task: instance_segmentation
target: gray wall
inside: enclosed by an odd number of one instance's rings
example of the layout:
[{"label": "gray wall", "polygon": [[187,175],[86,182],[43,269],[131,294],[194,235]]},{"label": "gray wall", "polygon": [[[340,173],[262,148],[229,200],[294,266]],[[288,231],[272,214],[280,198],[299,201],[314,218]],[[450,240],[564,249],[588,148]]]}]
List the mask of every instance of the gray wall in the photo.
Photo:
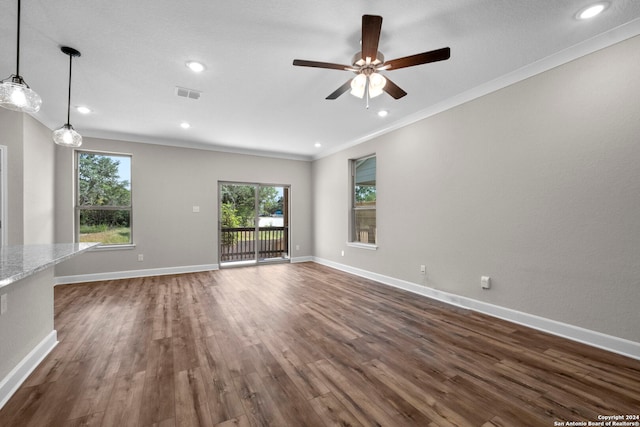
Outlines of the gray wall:
[{"label": "gray wall", "polygon": [[23,198],[24,210],[23,214],[24,220],[24,244],[45,244],[54,242],[54,224],[55,220],[54,209],[54,160],[55,145],[52,140],[50,130],[28,115],[24,115],[24,131],[23,136],[24,158],[24,191]]},{"label": "gray wall", "polygon": [[[56,276],[62,276],[217,264],[218,181],[259,182],[273,184],[290,184],[292,257],[310,256],[312,247],[311,224],[311,162],[278,159],[121,141],[85,138],[82,149],[132,154],[133,237],[136,248],[131,250],[95,251],[84,254],[81,259],[69,261],[56,267]],[[56,148],[56,218],[56,240],[60,242],[73,242],[73,150]],[[200,206],[200,213],[191,212],[194,205]],[[144,253],[144,262],[138,262],[136,256]],[[294,250],[297,244],[301,250]]]},{"label": "gray wall", "polygon": [[[640,37],[636,37],[378,138],[314,162],[313,171],[315,257],[334,262],[635,341],[640,343],[640,259],[640,78]],[[377,153],[378,177],[378,251],[346,247],[349,199],[348,159]],[[492,276],[493,289],[485,292],[480,289],[480,275]],[[419,265],[427,266],[427,276],[420,275]]]}]

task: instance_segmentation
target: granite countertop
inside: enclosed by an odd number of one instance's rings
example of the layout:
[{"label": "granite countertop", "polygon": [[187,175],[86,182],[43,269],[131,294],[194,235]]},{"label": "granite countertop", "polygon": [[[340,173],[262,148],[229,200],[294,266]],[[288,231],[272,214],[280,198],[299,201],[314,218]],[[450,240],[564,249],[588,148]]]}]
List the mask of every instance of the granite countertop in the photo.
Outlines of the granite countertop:
[{"label": "granite countertop", "polygon": [[39,272],[99,245],[99,243],[60,243],[56,244],[29,245],[7,246],[0,248],[0,288]]}]

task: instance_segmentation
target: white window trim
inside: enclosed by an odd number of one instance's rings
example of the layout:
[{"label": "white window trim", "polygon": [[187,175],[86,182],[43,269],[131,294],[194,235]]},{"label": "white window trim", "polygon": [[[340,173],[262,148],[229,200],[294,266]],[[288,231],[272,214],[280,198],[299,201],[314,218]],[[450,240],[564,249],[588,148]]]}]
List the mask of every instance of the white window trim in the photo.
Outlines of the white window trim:
[{"label": "white window trim", "polygon": [[[377,235],[377,230],[376,233],[376,243],[364,243],[352,240],[354,237],[355,222],[354,213],[356,209],[354,205],[355,168],[355,161],[359,160],[363,160],[368,158],[377,157],[376,153],[349,159],[349,187],[349,216],[347,246],[357,248],[369,250],[378,250]],[[376,223],[377,221],[377,204],[376,207],[371,210],[376,210]],[[376,169],[376,190],[377,188],[377,167]]]},{"label": "white window trim", "polygon": [[117,244],[103,245],[101,244],[92,249],[92,251],[106,251],[127,250],[132,250],[136,248],[136,244],[132,243],[130,244]]},{"label": "white window trim", "polygon": [[371,244],[359,242],[351,242],[349,241],[345,243],[347,246],[357,248],[371,250],[375,250],[379,249],[377,244]]}]

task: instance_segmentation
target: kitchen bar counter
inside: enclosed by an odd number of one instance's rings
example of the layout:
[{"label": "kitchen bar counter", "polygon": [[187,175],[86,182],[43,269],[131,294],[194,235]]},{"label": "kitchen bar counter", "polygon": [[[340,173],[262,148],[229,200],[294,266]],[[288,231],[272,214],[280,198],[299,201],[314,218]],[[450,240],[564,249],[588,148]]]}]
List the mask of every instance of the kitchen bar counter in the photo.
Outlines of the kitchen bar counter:
[{"label": "kitchen bar counter", "polygon": [[0,248],[0,288],[37,273],[43,270],[99,245],[99,243],[61,243],[57,244],[7,246]]}]

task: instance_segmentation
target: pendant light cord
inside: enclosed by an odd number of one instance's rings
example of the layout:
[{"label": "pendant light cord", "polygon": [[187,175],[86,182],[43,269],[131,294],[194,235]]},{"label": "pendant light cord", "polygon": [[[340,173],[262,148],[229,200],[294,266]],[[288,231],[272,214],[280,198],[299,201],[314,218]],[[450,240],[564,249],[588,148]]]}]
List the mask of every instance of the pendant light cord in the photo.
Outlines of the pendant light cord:
[{"label": "pendant light cord", "polygon": [[17,47],[16,72],[16,76],[20,75],[19,71],[20,61],[20,28],[21,6],[21,0],[18,0],[17,19]]},{"label": "pendant light cord", "polygon": [[67,119],[67,125],[70,126],[70,111],[71,91],[71,83],[72,67],[72,63],[73,55],[69,54],[69,77],[68,94],[68,98]]}]

